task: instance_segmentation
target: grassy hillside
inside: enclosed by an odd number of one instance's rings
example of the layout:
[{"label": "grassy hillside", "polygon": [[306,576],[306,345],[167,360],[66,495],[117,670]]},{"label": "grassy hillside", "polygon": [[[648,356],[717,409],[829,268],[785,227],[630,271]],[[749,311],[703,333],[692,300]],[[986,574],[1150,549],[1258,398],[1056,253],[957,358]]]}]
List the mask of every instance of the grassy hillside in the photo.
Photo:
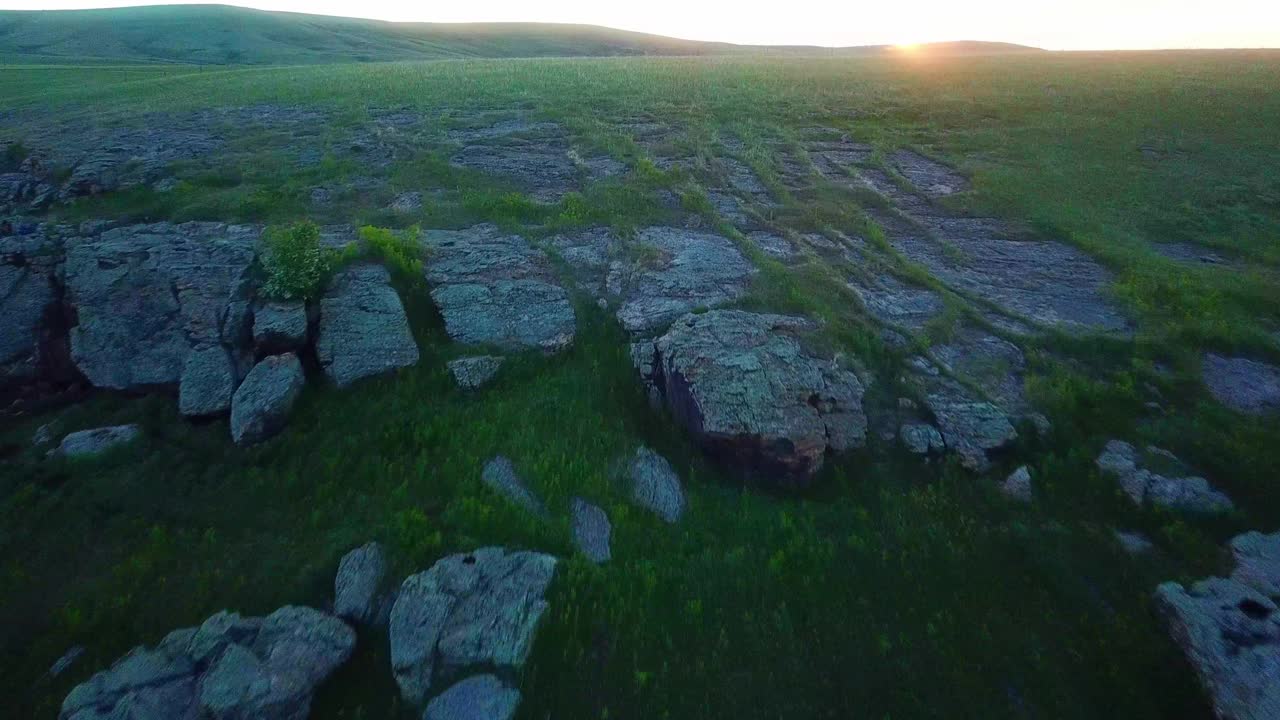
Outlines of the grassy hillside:
[{"label": "grassy hillside", "polygon": [[[725,54],[766,50],[780,53],[831,52],[841,54],[876,54],[886,52],[885,46],[831,50],[800,47],[766,48],[684,40],[586,25],[518,23],[446,24],[426,23],[401,23],[212,6],[165,6],[76,11],[0,11],[0,63],[53,63],[76,62],[217,64],[295,64],[487,57],[543,57]],[[940,44],[939,49],[964,53],[1027,50],[1020,46],[995,43]]]}]

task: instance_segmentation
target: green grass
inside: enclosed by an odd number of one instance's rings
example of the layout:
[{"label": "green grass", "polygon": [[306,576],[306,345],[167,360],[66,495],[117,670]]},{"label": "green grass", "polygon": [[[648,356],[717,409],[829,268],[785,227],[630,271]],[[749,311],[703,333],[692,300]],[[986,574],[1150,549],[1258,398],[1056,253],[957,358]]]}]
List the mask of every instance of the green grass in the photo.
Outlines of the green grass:
[{"label": "green grass", "polygon": [[[731,135],[767,185],[777,182],[768,148],[823,124],[888,150],[908,145],[956,163],[975,180],[968,207],[1022,222],[1097,256],[1114,272],[1113,293],[1138,326],[1131,341],[1057,335],[1018,341],[1028,356],[1027,394],[1054,424],[1046,438],[1029,433],[992,475],[1030,464],[1038,500],[1021,508],[949,462],[926,465],[881,440],[828,464],[809,492],[780,496],[722,475],[662,414],[651,411],[629,365],[626,335],[585,297],[578,297],[579,339],[564,356],[511,358],[493,386],[473,395],[455,390],[443,364],[457,354],[410,263],[392,261],[424,357],[418,366],[344,391],[313,384],[282,436],[256,449],[234,449],[224,421],[195,426],[179,419],[172,398],[100,395],[80,407],[0,424],[0,669],[17,716],[52,717],[68,688],[128,649],[225,608],[260,614],[285,603],[325,603],[340,554],[372,538],[390,547],[397,577],[426,568],[441,555],[490,543],[535,548],[572,558],[566,507],[575,494],[602,504],[614,524],[614,561],[599,568],[568,558],[551,590],[551,610],[521,681],[523,718],[852,717],[1208,717],[1204,699],[1150,607],[1154,584],[1223,571],[1222,541],[1247,527],[1271,532],[1280,521],[1273,420],[1240,418],[1212,402],[1197,379],[1200,352],[1211,348],[1280,361],[1280,348],[1269,335],[1280,327],[1280,148],[1270,127],[1280,112],[1280,52],[1090,54],[906,60],[760,59],[510,60],[227,70],[0,68],[0,97],[18,111],[127,123],[147,112],[259,103],[314,105],[341,111],[334,139],[372,108],[518,111],[565,124],[576,143],[632,162],[632,172],[546,206],[427,150],[385,169],[383,196],[346,198],[319,212],[306,202],[308,188],[366,172],[332,154],[310,169],[284,162],[284,138],[250,135],[223,162],[179,168],[174,192],[131,191],[58,209],[58,218],[213,219],[284,223],[306,218],[394,227],[456,227],[489,220],[539,239],[566,229],[608,224],[623,232],[670,219],[657,194],[666,189],[740,244],[761,270],[743,306],[808,315],[823,324],[813,341],[878,375],[867,402],[887,406],[908,391],[897,382],[904,351],[887,346],[845,282],[853,274],[885,272],[936,285],[922,269],[891,253],[863,209],[876,199],[823,183],[764,218],[782,231],[865,237],[878,260],[862,265],[808,255],[794,267],[768,259],[715,216],[703,187],[706,171],[659,173],[609,120],[646,116],[684,128],[679,144],[705,160]],[[1092,462],[1108,437],[1167,447],[1233,497],[1242,510],[1218,520],[1133,508]],[[356,659],[321,691],[316,718],[399,717],[383,637],[365,632]],[[616,475],[617,461],[644,442],[673,460],[691,498],[685,520],[673,529],[630,505]],[[146,443],[95,462],[44,461],[26,448],[31,431],[54,418],[63,431],[133,419],[146,424]],[[484,460],[506,453],[554,511],[549,523],[522,516],[478,482]],[[1172,239],[1218,249],[1246,268],[1181,266],[1154,254],[1150,243]],[[1141,529],[1158,545],[1153,557],[1131,560],[1111,540],[1111,528]],[[437,189],[416,217],[385,216],[391,193]],[[38,676],[72,643],[86,644],[89,655],[56,684]],[[948,313],[915,346],[945,337],[975,309],[948,293]],[[384,253],[402,257],[406,235],[385,234]],[[5,116],[18,141],[23,125]]]}]

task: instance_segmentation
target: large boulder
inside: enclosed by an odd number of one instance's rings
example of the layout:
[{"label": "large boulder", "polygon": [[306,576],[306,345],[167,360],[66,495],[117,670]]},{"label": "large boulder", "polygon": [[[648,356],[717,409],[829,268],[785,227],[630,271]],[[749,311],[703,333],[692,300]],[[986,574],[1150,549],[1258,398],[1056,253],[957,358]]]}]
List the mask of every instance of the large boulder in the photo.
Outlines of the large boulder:
[{"label": "large boulder", "polygon": [[313,695],[318,685],[351,656],[356,640],[355,632],[337,618],[307,607],[287,606],[262,619],[223,612],[212,616],[199,627],[173,631],[154,648],[138,647],[113,665],[73,689],[62,705],[59,720],[100,720],[104,718],[142,718],[236,720],[302,720],[308,716]]},{"label": "large boulder", "polygon": [[821,358],[804,348],[798,335],[810,326],[798,318],[730,310],[717,310],[681,317],[653,345],[652,380],[677,421],[693,434],[705,449],[739,469],[752,471],[783,485],[804,485],[823,464],[826,450],[841,451],[863,445],[868,424],[862,406],[863,386],[855,374]]},{"label": "large boulder", "polygon": [[453,685],[430,702],[425,711],[424,720],[509,720],[513,717],[521,699],[519,691],[507,685],[495,675],[485,674],[470,677]]},{"label": "large boulder", "polygon": [[276,434],[285,426],[288,416],[305,385],[305,378],[300,361],[294,353],[266,357],[252,368],[233,396],[230,422],[232,437],[238,445],[249,445],[262,441]]},{"label": "large boulder", "polygon": [[458,342],[496,346],[508,350],[539,349],[545,352],[556,352],[570,346],[575,334],[575,314],[567,293],[557,280],[545,253],[532,247],[521,237],[501,232],[496,226],[486,224],[459,231],[429,231],[424,237],[429,250],[424,267],[425,278],[432,284],[431,296],[440,310],[450,337]]},{"label": "large boulder", "polygon": [[253,338],[255,351],[260,355],[268,355],[301,350],[307,343],[308,335],[308,320],[305,302],[296,301],[268,301],[259,305],[253,312]]},{"label": "large boulder", "polygon": [[556,562],[553,556],[532,552],[509,552],[501,548],[491,547],[443,558],[427,571],[410,576],[404,581],[391,612],[389,629],[392,667],[403,697],[412,704],[422,704],[431,688],[468,667],[483,666],[507,672],[521,669],[532,647],[537,627],[548,606],[544,596],[554,574]]},{"label": "large boulder", "polygon": [[60,443],[57,453],[62,456],[72,458],[96,455],[131,443],[141,436],[141,429],[135,423],[80,431],[68,434]]},{"label": "large boulder", "polygon": [[235,364],[227,350],[222,345],[211,345],[190,351],[186,359],[179,386],[179,409],[184,416],[208,416],[225,412],[230,409],[238,378]]},{"label": "large boulder", "polygon": [[65,266],[66,303],[77,319],[70,331],[71,356],[80,370],[96,387],[128,390],[175,385],[181,380],[191,349],[221,343],[223,322],[255,257],[256,228],[215,223],[158,224],[117,227],[67,243]]},{"label": "large boulder", "polygon": [[1166,471],[1169,475],[1149,469],[1146,465],[1154,461],[1180,469],[1181,465],[1169,452],[1151,448],[1142,454],[1131,444],[1117,440],[1110,440],[1095,462],[1099,470],[1116,477],[1123,492],[1137,505],[1149,502],[1154,505],[1188,512],[1211,513],[1230,511],[1234,506],[1229,497],[1212,487],[1205,478]]},{"label": "large boulder", "polygon": [[1280,367],[1245,358],[1230,358],[1210,353],[1205,355],[1202,366],[1203,379],[1211,394],[1222,404],[1241,413],[1258,415],[1280,411]]},{"label": "large boulder", "polygon": [[326,375],[341,388],[360,379],[416,364],[421,356],[399,297],[390,284],[390,275],[386,269],[377,265],[355,265],[335,276],[320,302],[320,319],[315,350]]},{"label": "large boulder", "polygon": [[387,570],[385,552],[379,543],[371,542],[349,552],[341,559],[335,579],[334,613],[338,616],[354,622],[367,623],[374,618],[377,593]]}]

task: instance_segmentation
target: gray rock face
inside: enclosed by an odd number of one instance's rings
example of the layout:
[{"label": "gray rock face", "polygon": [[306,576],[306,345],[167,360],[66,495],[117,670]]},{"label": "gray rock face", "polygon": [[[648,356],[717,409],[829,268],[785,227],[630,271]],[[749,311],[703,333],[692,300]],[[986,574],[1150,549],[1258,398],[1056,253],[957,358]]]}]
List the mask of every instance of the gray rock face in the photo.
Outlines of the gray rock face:
[{"label": "gray rock face", "polygon": [[233,396],[230,422],[232,437],[238,445],[249,445],[262,441],[278,433],[285,426],[288,416],[305,385],[305,379],[300,361],[294,353],[284,355],[268,356],[253,367]]},{"label": "gray rock face", "polygon": [[783,485],[803,484],[822,466],[826,450],[841,451],[863,445],[868,424],[862,408],[863,386],[855,375],[806,351],[796,336],[807,324],[798,318],[725,310],[683,316],[655,344],[654,380],[673,415],[711,453],[740,468],[757,472]]},{"label": "gray rock face", "polygon": [[334,615],[358,623],[369,623],[374,617],[376,596],[387,570],[384,549],[377,542],[371,542],[349,552],[341,559],[335,579]]},{"label": "gray rock face", "polygon": [[425,276],[433,286],[431,296],[443,315],[448,333],[457,342],[494,345],[510,351],[535,348],[548,352],[557,352],[571,345],[575,332],[575,314],[566,292],[556,279],[545,253],[533,248],[521,237],[503,234],[495,226],[486,224],[459,231],[428,231],[425,240],[430,249],[425,265]]},{"label": "gray rock face", "polygon": [[933,290],[909,285],[889,275],[884,275],[873,281],[850,285],[872,316],[886,324],[915,331],[922,330],[929,321],[942,313],[944,306],[941,296]]},{"label": "gray rock face", "polygon": [[488,666],[500,671],[521,669],[532,647],[539,622],[548,605],[543,597],[552,579],[557,561],[552,556],[530,552],[511,552],[493,547],[445,557],[427,571],[407,577],[392,608],[389,625],[392,667],[403,697],[412,704],[422,703],[432,686],[471,666]]},{"label": "gray rock face", "polygon": [[518,475],[511,460],[503,456],[497,456],[488,461],[482,471],[482,480],[484,484],[528,512],[541,517],[547,513],[542,502],[526,485],[523,479]]},{"label": "gray rock face", "polygon": [[941,197],[968,189],[968,181],[952,168],[910,150],[898,150],[889,157],[892,165],[917,188],[929,197]]},{"label": "gray rock face", "polygon": [[597,229],[554,238],[550,241],[586,281],[583,285],[599,297],[615,300],[619,305],[617,317],[627,330],[636,333],[662,328],[676,318],[698,308],[711,308],[729,303],[743,296],[756,269],[729,239],[717,234],[669,227],[650,227],[638,230],[634,239],[623,241],[607,230]]},{"label": "gray rock face", "polygon": [[58,453],[65,457],[81,457],[99,454],[122,446],[132,442],[142,435],[138,425],[128,424],[74,432],[64,437],[59,446]]},{"label": "gray rock face", "polygon": [[1210,353],[1205,355],[1203,362],[1203,379],[1211,394],[1222,404],[1238,412],[1254,415],[1258,415],[1280,411],[1280,368],[1260,362],[1244,358],[1228,358]]},{"label": "gray rock face", "polygon": [[260,232],[254,228],[213,223],[161,224],[117,227],[67,244],[65,266],[66,302],[74,311],[78,322],[70,331],[71,355],[77,366],[95,386],[116,389],[133,389],[178,384],[192,348],[220,343],[223,318],[254,257],[254,244]]},{"label": "gray rock face", "polygon": [[574,498],[571,504],[572,525],[574,541],[580,552],[591,562],[599,564],[609,561],[611,555],[610,545],[611,533],[611,525],[604,510],[580,498]]},{"label": "gray rock face", "polygon": [[1272,598],[1280,597],[1280,531],[1267,535],[1255,531],[1236,536],[1229,545],[1236,564],[1232,579],[1248,586]]},{"label": "gray rock face", "polygon": [[0,387],[33,379],[41,373],[42,366],[47,365],[49,315],[57,311],[57,258],[62,246],[57,240],[39,232],[31,235],[0,237],[0,307],[4,308],[4,322],[0,324]]},{"label": "gray rock face", "polygon": [[213,345],[193,350],[188,354],[179,383],[179,410],[185,416],[207,416],[223,413],[230,409],[233,395],[237,386],[237,374],[235,364],[225,348],[220,345]]},{"label": "gray rock face", "polygon": [[509,720],[513,717],[521,699],[520,691],[505,685],[496,675],[486,674],[471,677],[456,683],[431,701],[425,710],[424,720]]},{"label": "gray rock face", "polygon": [[899,433],[900,440],[907,450],[915,454],[924,455],[942,452],[945,448],[944,440],[940,432],[931,425],[923,423],[904,423],[901,427]]},{"label": "gray rock face", "polygon": [[1272,598],[1233,579],[1211,578],[1195,583],[1189,590],[1177,583],[1164,583],[1156,589],[1156,605],[1166,619],[1173,639],[1182,649],[1208,692],[1218,718],[1235,720],[1267,720],[1280,716],[1280,684],[1277,680],[1277,670],[1280,666],[1280,611]]},{"label": "gray rock face", "polygon": [[634,503],[657,514],[661,519],[670,524],[678,522],[685,509],[685,499],[680,479],[666,459],[649,448],[640,447],[628,466],[628,477],[631,487],[631,496]]},{"label": "gray rock face", "polygon": [[270,355],[301,350],[307,343],[308,335],[308,321],[305,303],[301,301],[268,301],[257,307],[253,314],[253,340],[255,351],[260,355]]},{"label": "gray rock face", "polygon": [[344,387],[358,380],[416,364],[421,356],[399,297],[390,284],[390,276],[386,269],[377,265],[355,265],[341,272],[334,278],[320,302],[320,318],[316,344],[317,355],[326,375],[339,387]]},{"label": "gray rock face", "polygon": [[1207,513],[1224,512],[1233,509],[1233,504],[1229,497],[1213,488],[1204,478],[1194,476],[1168,477],[1143,467],[1147,461],[1131,444],[1117,440],[1111,440],[1096,461],[1097,467],[1102,471],[1116,476],[1122,489],[1134,503],[1139,505],[1148,501],[1155,505],[1183,511]]},{"label": "gray rock face", "polygon": [[447,364],[449,370],[458,386],[465,390],[476,390],[490,382],[496,375],[503,362],[503,358],[492,356],[475,356],[455,359]]},{"label": "gray rock face", "polygon": [[1028,466],[1021,466],[1008,476],[1000,486],[1001,491],[1009,498],[1025,503],[1030,503],[1033,499],[1033,491],[1031,475]]},{"label": "gray rock face", "polygon": [[530,123],[502,121],[489,127],[455,131],[451,137],[456,141],[466,143],[451,159],[451,165],[497,176],[541,202],[558,202],[566,193],[579,189],[584,182],[619,174],[626,167],[607,157],[582,158],[570,145],[562,128],[552,123]]},{"label": "gray rock face", "polygon": [[103,718],[131,718],[301,720],[307,717],[315,688],[352,655],[356,639],[354,632],[337,618],[307,607],[286,606],[263,618],[245,618],[233,613],[221,612],[207,619],[200,627],[173,631],[153,649],[138,647],[108,669],[73,689],[64,701],[60,720],[99,720]]}]

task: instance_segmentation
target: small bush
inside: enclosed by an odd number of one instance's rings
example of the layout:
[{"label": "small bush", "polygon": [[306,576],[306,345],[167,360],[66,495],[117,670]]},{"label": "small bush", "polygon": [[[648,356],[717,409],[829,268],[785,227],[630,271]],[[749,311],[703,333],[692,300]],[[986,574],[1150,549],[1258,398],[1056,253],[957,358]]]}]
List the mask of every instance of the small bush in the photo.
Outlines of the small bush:
[{"label": "small bush", "polygon": [[365,246],[365,252],[371,257],[380,259],[394,271],[411,278],[420,275],[422,268],[423,248],[420,239],[421,229],[416,225],[399,232],[393,230],[369,226],[361,227],[360,236]]},{"label": "small bush", "polygon": [[331,265],[331,255],[320,244],[320,234],[318,226],[311,222],[304,221],[285,228],[274,227],[267,230],[265,237],[265,251],[262,262],[268,276],[263,288],[264,293],[273,298],[285,300],[314,298],[318,293]]}]

